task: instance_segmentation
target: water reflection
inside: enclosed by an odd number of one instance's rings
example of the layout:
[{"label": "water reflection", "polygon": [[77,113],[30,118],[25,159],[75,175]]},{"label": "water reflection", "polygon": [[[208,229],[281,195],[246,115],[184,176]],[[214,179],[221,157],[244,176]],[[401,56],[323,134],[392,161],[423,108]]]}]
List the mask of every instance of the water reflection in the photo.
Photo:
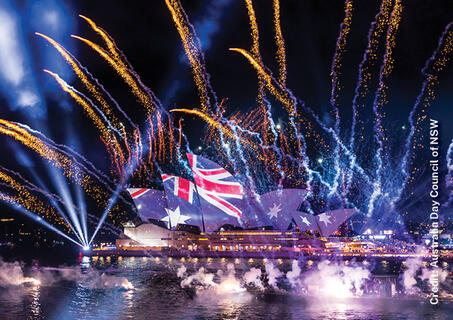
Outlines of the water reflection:
[{"label": "water reflection", "polygon": [[32,300],[30,305],[30,309],[33,316],[34,317],[39,318],[39,317],[41,314],[40,294],[40,286],[38,285],[36,285],[30,288],[30,294],[32,298]]}]

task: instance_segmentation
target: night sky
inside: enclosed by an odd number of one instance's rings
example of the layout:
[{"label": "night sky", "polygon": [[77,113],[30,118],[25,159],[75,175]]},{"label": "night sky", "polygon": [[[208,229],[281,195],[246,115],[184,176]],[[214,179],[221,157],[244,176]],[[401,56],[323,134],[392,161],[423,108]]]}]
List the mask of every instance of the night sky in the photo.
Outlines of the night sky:
[{"label": "night sky", "polygon": [[[23,79],[23,86],[32,84],[40,94],[40,109],[45,111],[41,117],[35,109],[17,108],[14,101],[14,90],[0,78],[0,118],[23,123],[41,131],[58,143],[65,144],[82,154],[104,172],[109,172],[109,159],[96,129],[83,112],[42,70],[47,69],[58,72],[65,80],[76,87],[81,87],[69,68],[55,50],[42,39],[33,34],[37,31],[53,37],[67,48],[91,73],[97,77],[135,122],[142,123],[146,120],[142,109],[123,82],[102,58],[77,40],[70,38],[70,34],[77,34],[100,44],[101,40],[77,14],[82,14],[90,18],[107,31],[115,40],[145,84],[152,89],[168,109],[176,107],[197,108],[199,103],[190,68],[183,51],[180,39],[164,1],[55,1],[47,0],[40,2],[40,12],[34,7],[38,1],[5,1],[5,8],[14,13],[18,23],[18,34],[21,38],[24,65],[27,72]],[[323,119],[329,123],[330,70],[340,24],[344,17],[344,2],[339,0],[331,1],[307,0],[281,0],[282,31],[285,38],[288,70],[288,87]],[[203,1],[181,1],[202,42],[207,67],[213,86],[219,98],[227,98],[227,114],[239,109],[246,112],[256,106],[257,81],[256,72],[241,55],[227,50],[232,47],[250,49],[251,41],[247,11],[242,0],[207,0]],[[403,126],[408,126],[408,115],[420,90],[423,79],[421,68],[434,50],[445,26],[453,20],[453,2],[448,0],[406,0],[396,42],[394,70],[389,81],[389,102],[386,106],[387,124],[397,141],[405,134]],[[367,43],[366,37],[372,21],[379,10],[380,1],[354,1],[354,8],[351,33],[348,39],[342,71],[342,93],[340,99],[342,123],[341,128],[347,132],[351,124],[351,104],[357,79],[358,67]],[[47,184],[50,191],[55,192],[55,187],[49,183],[49,173],[44,167],[41,160],[8,137],[0,136],[0,165],[18,172],[36,184],[36,174]],[[450,64],[441,75],[436,98],[428,115],[441,121],[441,134],[442,160],[452,137],[453,70]],[[271,0],[254,1],[260,35],[261,53],[265,64],[277,74]],[[192,148],[197,148],[204,133],[204,123],[187,115],[183,128],[189,138]],[[0,216],[11,217],[21,215],[6,206],[0,204]],[[51,28],[45,22],[46,12],[58,12]],[[273,112],[275,120],[284,119],[284,111],[278,105]],[[89,212],[98,213],[98,208],[90,207]]]}]

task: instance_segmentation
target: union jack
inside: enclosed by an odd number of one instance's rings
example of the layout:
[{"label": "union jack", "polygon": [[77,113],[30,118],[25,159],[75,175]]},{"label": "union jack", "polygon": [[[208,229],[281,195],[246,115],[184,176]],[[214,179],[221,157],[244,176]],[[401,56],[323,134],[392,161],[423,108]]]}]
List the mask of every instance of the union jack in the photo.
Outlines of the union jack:
[{"label": "union jack", "polygon": [[[166,174],[162,174],[162,179],[166,190],[173,189],[173,194],[187,201],[192,204],[193,202],[193,196],[195,189],[194,183],[186,179],[176,176]],[[170,180],[174,178],[173,183],[174,181],[172,188],[169,184]]]},{"label": "union jack", "polygon": [[232,216],[242,218],[242,211],[224,198],[243,199],[243,188],[228,171],[212,161],[192,154],[187,154],[188,158],[193,174],[198,193],[202,199],[229,215]]},{"label": "union jack", "polygon": [[132,198],[132,199],[136,199],[148,192],[151,189],[141,188],[129,188],[127,189],[130,194]]}]

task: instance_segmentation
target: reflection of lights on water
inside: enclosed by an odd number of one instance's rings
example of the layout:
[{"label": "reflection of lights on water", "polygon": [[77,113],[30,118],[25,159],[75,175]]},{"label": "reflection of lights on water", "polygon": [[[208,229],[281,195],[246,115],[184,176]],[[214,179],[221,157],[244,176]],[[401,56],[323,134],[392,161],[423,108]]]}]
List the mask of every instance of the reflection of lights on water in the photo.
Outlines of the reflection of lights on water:
[{"label": "reflection of lights on water", "polygon": [[335,314],[335,318],[338,320],[343,320],[348,319],[348,317],[346,313],[348,309],[348,305],[347,305],[343,303],[338,303],[334,306],[336,310]]},{"label": "reflection of lights on water", "polygon": [[199,262],[198,261],[198,258],[194,258],[193,261],[195,263]]},{"label": "reflection of lights on water", "polygon": [[84,256],[82,257],[81,266],[83,268],[88,268],[90,265],[90,257],[86,256]]},{"label": "reflection of lights on water", "polygon": [[121,286],[125,289],[127,290],[131,290],[135,288],[134,287],[130,281],[126,279],[122,282]]},{"label": "reflection of lights on water", "polygon": [[365,265],[368,265],[370,263],[366,260],[365,259],[362,263]]},{"label": "reflection of lights on water", "polygon": [[307,264],[310,266],[312,266],[313,265],[313,261],[312,260],[308,260]]},{"label": "reflection of lights on water", "polygon": [[147,261],[147,257],[143,257],[142,259],[143,261]]},{"label": "reflection of lights on water", "polygon": [[279,264],[283,264],[283,260],[279,258],[278,261]]},{"label": "reflection of lights on water", "polygon": [[253,263],[253,259],[251,257],[248,261],[248,263]]},{"label": "reflection of lights on water", "polygon": [[185,262],[185,258],[183,256],[180,260],[181,262]]},{"label": "reflection of lights on water", "polygon": [[345,265],[349,265],[349,260],[345,260],[344,263]]},{"label": "reflection of lights on water", "polygon": [[235,258],[234,262],[235,264],[239,264],[239,259],[237,258]]},{"label": "reflection of lights on water", "polygon": [[207,261],[208,265],[209,264],[212,262],[212,258],[208,258]]},{"label": "reflection of lights on water", "polygon": [[263,260],[263,264],[266,264],[267,263],[267,259],[265,257]]},{"label": "reflection of lights on water", "polygon": [[221,259],[221,263],[225,263],[226,259],[224,257],[222,258]]},{"label": "reflection of lights on water", "polygon": [[30,306],[31,312],[32,312],[34,317],[39,317],[40,315],[40,306],[41,308],[40,301],[40,287],[39,287],[40,281],[36,279],[33,280],[37,280],[38,283],[32,288],[30,292],[32,297],[32,301]]},{"label": "reflection of lights on water", "polygon": [[172,257],[168,257],[168,262],[172,262]]},{"label": "reflection of lights on water", "polygon": [[158,257],[156,257],[155,260],[155,262],[159,263],[160,262],[160,258]]}]

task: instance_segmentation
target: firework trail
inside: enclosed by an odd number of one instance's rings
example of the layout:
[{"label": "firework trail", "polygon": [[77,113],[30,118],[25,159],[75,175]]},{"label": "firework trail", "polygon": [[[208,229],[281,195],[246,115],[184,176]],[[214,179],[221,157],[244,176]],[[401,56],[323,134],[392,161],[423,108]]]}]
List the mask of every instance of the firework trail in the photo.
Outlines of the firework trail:
[{"label": "firework trail", "polygon": [[[102,96],[97,87],[100,87],[101,91],[106,92],[96,79],[93,78],[90,73],[88,73],[86,69],[82,67],[80,63],[62,46],[54,40],[47,36],[40,33],[34,33],[43,38],[49,42],[63,57],[69,65],[70,65],[85,87],[96,100],[100,104],[102,112],[108,117],[117,129],[121,125],[119,120],[112,109]],[[96,82],[97,86],[92,84],[88,78],[85,73],[89,74],[93,79]],[[115,105],[118,110],[122,111],[118,104],[109,96],[112,101],[114,101]],[[122,114],[126,114],[123,111]]]},{"label": "firework trail", "polygon": [[[343,21],[340,26],[340,33],[337,39],[335,51],[331,67],[331,81],[332,85],[331,90],[330,104],[333,110],[335,121],[335,131],[337,135],[340,135],[340,116],[337,99],[340,97],[341,86],[339,78],[341,75],[342,59],[346,50],[347,38],[351,29],[353,6],[352,0],[346,0],[345,5],[345,16]],[[340,176],[340,145],[336,142],[334,153],[336,156],[334,165],[335,169],[334,186],[331,195],[338,189],[338,180]]]},{"label": "firework trail", "polygon": [[378,146],[374,159],[377,164],[375,172],[375,181],[373,184],[373,191],[369,200],[368,211],[368,215],[371,215],[374,209],[375,200],[382,193],[383,161],[387,161],[387,156],[384,152],[385,130],[383,124],[384,113],[383,108],[388,101],[386,89],[388,88],[386,81],[393,69],[393,58],[392,53],[396,44],[395,40],[401,18],[402,10],[402,5],[400,0],[396,0],[390,19],[386,37],[386,49],[384,55],[383,62],[380,69],[379,76],[379,84],[375,94],[375,98],[373,104],[373,110],[375,117],[375,123],[374,128],[375,136],[375,140]]},{"label": "firework trail", "polygon": [[217,106],[216,97],[210,85],[209,76],[205,70],[204,57],[201,51],[201,47],[200,42],[196,35],[194,28],[190,23],[187,16],[178,0],[165,0],[167,6],[174,22],[183,44],[184,49],[189,60],[192,69],[194,81],[198,89],[202,112],[208,112],[211,108],[210,94],[213,97],[215,105]]},{"label": "firework trail", "polygon": [[[81,238],[82,233],[78,219],[74,219],[74,216],[71,216],[71,221],[63,211],[59,205],[61,202],[66,208],[67,206],[58,196],[50,194],[50,193],[36,186],[24,178],[18,173],[0,166],[0,179],[4,181],[4,186],[11,188],[17,191],[23,191],[21,200],[15,202],[23,203],[28,197],[28,201],[33,201],[30,200],[31,194],[35,194],[37,193],[43,196],[49,200],[52,205],[60,215],[53,221],[59,223],[61,218],[64,219],[66,224],[73,233],[77,236],[81,243],[85,242]],[[23,195],[24,191],[27,194]],[[28,207],[29,211],[31,209]]]},{"label": "firework trail", "polygon": [[153,102],[153,103],[159,107],[159,109],[164,109],[160,101],[153,91],[143,84],[140,77],[134,70],[131,64],[126,57],[118,47],[112,37],[104,30],[98,26],[90,19],[82,15],[78,16],[87,21],[90,26],[97,34],[101,36],[107,46],[108,50],[111,54],[116,62],[121,65],[127,67],[130,74],[134,77],[141,88],[143,89]]},{"label": "firework trail", "polygon": [[[208,115],[199,110],[195,109],[173,109],[169,111],[172,112],[182,112],[187,114],[191,114],[195,115],[199,117],[207,123],[208,125],[217,129],[226,137],[230,139],[235,139],[238,135],[232,130],[228,127],[224,126],[218,121],[214,119]],[[248,140],[242,139],[241,142],[244,145],[252,146],[252,142]]]},{"label": "firework trail", "polygon": [[69,226],[66,222],[63,217],[61,217],[55,208],[46,204],[38,199],[37,197],[32,194],[22,185],[5,172],[0,169],[0,180],[5,182],[0,184],[4,187],[7,187],[17,192],[17,196],[10,196],[15,202],[20,204],[29,211],[34,213],[39,216],[46,219],[48,221],[52,221],[66,229],[66,231],[71,230]]},{"label": "firework trail", "polygon": [[[105,189],[109,190],[113,192],[112,188],[98,175],[76,160],[76,158],[61,148],[54,144],[50,145],[46,143],[46,141],[41,139],[37,136],[33,135],[31,130],[27,130],[25,126],[4,120],[0,120],[0,133],[7,135],[12,137],[40,155],[43,158],[48,160],[52,165],[62,169],[65,176],[74,182],[80,184],[89,195],[101,206],[106,207],[107,205],[106,200],[111,196]],[[93,177],[99,182],[102,184],[94,182]],[[126,204],[130,204],[121,198]],[[118,207],[114,209],[120,211]],[[89,163],[86,159],[85,163]]]},{"label": "firework trail", "polygon": [[277,60],[279,67],[279,76],[278,80],[281,86],[284,87],[286,86],[286,52],[285,43],[282,32],[281,28],[280,17],[280,5],[279,0],[273,0],[274,16],[274,21],[275,39],[277,48],[276,55]]},{"label": "firework trail", "polygon": [[345,5],[345,16],[343,21],[340,26],[340,31],[339,35],[337,39],[335,51],[331,67],[331,91],[330,104],[333,110],[335,118],[335,130],[339,135],[340,116],[338,107],[339,107],[337,99],[339,98],[341,89],[342,87],[339,78],[341,75],[342,60],[346,50],[347,38],[350,32],[351,28],[352,15],[353,9],[353,5],[352,0],[346,0]]},{"label": "firework trail", "polygon": [[[371,78],[371,74],[370,70],[377,62],[377,52],[379,48],[380,41],[379,41],[383,34],[387,25],[390,13],[392,0],[383,0],[381,4],[379,12],[372,23],[368,33],[368,42],[367,47],[363,55],[362,60],[359,65],[358,79],[352,103],[352,121],[350,139],[349,143],[351,151],[355,152],[357,143],[355,139],[356,135],[356,128],[359,124],[359,129],[362,134],[357,134],[360,140],[359,142],[363,144],[363,140],[365,125],[364,121],[359,117],[365,106],[365,102],[364,98],[368,95]],[[347,191],[350,189],[353,177],[353,173],[348,173],[347,179]],[[356,158],[353,158],[350,164],[351,169],[355,164]]]},{"label": "firework trail", "polygon": [[450,22],[445,28],[432,55],[426,62],[421,72],[425,79],[422,85],[422,89],[417,97],[409,116],[410,131],[405,142],[405,153],[402,159],[401,168],[404,178],[400,190],[400,194],[407,186],[415,181],[417,173],[421,170],[414,165],[415,158],[420,149],[423,149],[422,141],[423,137],[420,130],[422,122],[427,119],[427,111],[435,97],[435,87],[437,87],[439,75],[447,65],[451,58],[450,55],[453,49],[453,22]]},{"label": "firework trail", "polygon": [[32,212],[28,210],[20,203],[15,200],[15,198],[8,195],[0,192],[0,200],[1,200],[7,203],[12,207],[17,210],[23,213],[37,222],[49,229],[53,231],[72,242],[79,246],[83,246],[79,243],[75,240],[59,230],[52,225],[45,221],[43,219]]},{"label": "firework trail", "polygon": [[70,36],[81,41],[88,45],[91,48],[98,53],[101,57],[105,59],[124,81],[129,85],[133,94],[137,97],[139,101],[149,112],[153,112],[153,111],[157,106],[148,95],[141,88],[137,83],[134,78],[130,73],[128,68],[121,61],[117,61],[108,54],[104,49],[90,41],[84,38],[74,35]]},{"label": "firework trail", "polygon": [[[65,92],[69,93],[72,98],[79,104],[80,104],[91,119],[95,124],[98,129],[101,133],[102,137],[108,141],[111,137],[110,131],[112,130],[122,137],[122,134],[115,128],[111,124],[105,115],[90,99],[74,88],[69,85],[62,79],[56,74],[48,70],[43,71],[51,75]],[[104,125],[107,124],[108,128]],[[119,149],[118,152],[122,152]]]},{"label": "firework trail", "polygon": [[[51,74],[65,91],[82,106],[101,133],[101,139],[104,143],[109,145],[108,150],[112,157],[112,165],[116,167],[121,180],[125,180],[123,167],[125,166],[123,151],[117,139],[111,133],[112,130],[121,137],[126,149],[129,153],[129,159],[137,154],[131,155],[129,143],[126,132],[122,123],[115,120],[117,124],[114,128],[102,111],[107,111],[108,115],[112,116],[111,109],[99,93],[95,86],[90,83],[81,68],[80,63],[70,56],[63,47],[48,37],[41,34],[38,34],[51,43],[63,56],[68,63],[70,63],[74,70],[90,93],[104,107],[101,111],[90,99],[67,84],[55,74],[46,70],[47,73]],[[73,36],[88,44],[98,52],[102,57],[106,59],[123,78],[143,105],[152,111],[154,104],[149,96],[141,90],[130,73],[124,62],[119,57],[120,55],[114,50],[117,62],[114,62],[103,49],[87,40],[79,37]],[[139,135],[137,126],[125,114],[110,94],[106,93],[109,98],[132,125],[135,129],[133,135]],[[116,47],[110,42],[108,42],[109,48]],[[105,92],[104,88],[95,80],[98,86]],[[135,149],[139,152],[143,149],[139,147]],[[162,131],[158,134],[162,139]],[[159,130],[162,130],[159,122]],[[104,32],[104,37],[108,37]],[[134,143],[138,143],[135,138]],[[147,93],[152,92],[148,89]],[[130,174],[126,173],[127,177]],[[161,121],[159,117],[158,121]],[[122,130],[121,134],[119,130]]]},{"label": "firework trail", "polygon": [[[246,7],[249,18],[249,21],[252,39],[252,45],[250,50],[255,60],[263,67],[263,64],[260,52],[259,31],[255,13],[253,6],[252,0],[245,0]],[[267,106],[264,101],[265,97],[264,88],[264,79],[260,76],[258,76],[258,92],[257,101],[262,110],[263,118],[264,116],[263,123],[264,127],[262,132],[263,142],[263,146],[267,146],[269,142],[268,133],[268,129],[267,129],[269,122],[267,116],[269,112],[266,107]],[[266,149],[263,148],[262,152],[265,153],[265,163],[268,164],[267,158],[271,155],[266,153]],[[268,165],[264,166],[268,168]]]}]

